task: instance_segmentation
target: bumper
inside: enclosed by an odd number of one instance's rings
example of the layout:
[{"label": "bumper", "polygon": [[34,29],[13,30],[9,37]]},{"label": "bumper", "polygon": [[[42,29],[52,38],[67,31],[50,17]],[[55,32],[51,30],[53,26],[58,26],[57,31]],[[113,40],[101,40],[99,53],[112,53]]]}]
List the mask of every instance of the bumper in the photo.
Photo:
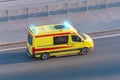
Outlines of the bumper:
[{"label": "bumper", "polygon": [[94,48],[95,47],[89,47],[90,52],[93,52]]},{"label": "bumper", "polygon": [[26,53],[27,55],[32,58],[35,58],[35,55],[31,55],[29,51],[28,50],[27,48]]}]

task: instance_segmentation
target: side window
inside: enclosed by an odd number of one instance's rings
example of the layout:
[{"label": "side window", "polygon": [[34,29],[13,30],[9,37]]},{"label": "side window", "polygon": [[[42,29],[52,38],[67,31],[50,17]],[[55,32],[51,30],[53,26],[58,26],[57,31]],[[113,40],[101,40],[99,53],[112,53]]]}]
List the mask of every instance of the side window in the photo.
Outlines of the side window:
[{"label": "side window", "polygon": [[68,42],[68,36],[56,36],[58,37],[53,37],[54,43],[54,45],[61,44],[67,44]]},{"label": "side window", "polygon": [[76,35],[72,35],[72,41],[75,42],[81,42],[81,38],[80,37]]}]

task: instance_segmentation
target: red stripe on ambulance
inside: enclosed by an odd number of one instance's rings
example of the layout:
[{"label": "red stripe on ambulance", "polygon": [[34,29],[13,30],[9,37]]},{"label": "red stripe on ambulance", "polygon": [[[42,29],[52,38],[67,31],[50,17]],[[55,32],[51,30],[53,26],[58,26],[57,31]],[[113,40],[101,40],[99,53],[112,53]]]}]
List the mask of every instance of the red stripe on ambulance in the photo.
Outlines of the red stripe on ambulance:
[{"label": "red stripe on ambulance", "polygon": [[63,35],[70,34],[70,32],[66,32],[64,33],[60,33],[52,34],[40,35],[34,37],[36,38],[43,37],[52,36],[56,36]]},{"label": "red stripe on ambulance", "polygon": [[71,46],[59,46],[61,47],[56,47],[44,48],[35,49],[35,51],[39,51],[52,50],[59,49],[73,47]]}]

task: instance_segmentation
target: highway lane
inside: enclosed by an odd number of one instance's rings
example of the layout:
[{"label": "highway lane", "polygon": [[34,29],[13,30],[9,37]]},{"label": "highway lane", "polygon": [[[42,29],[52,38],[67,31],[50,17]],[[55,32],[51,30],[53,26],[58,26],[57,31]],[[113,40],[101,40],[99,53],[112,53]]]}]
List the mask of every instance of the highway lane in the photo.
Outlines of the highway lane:
[{"label": "highway lane", "polygon": [[116,36],[112,37],[109,37],[96,39],[94,40],[95,46],[94,52],[91,54],[83,56],[74,56],[58,58],[52,58],[48,60],[43,61],[38,59],[32,59],[26,56],[25,51],[25,49],[18,50],[6,52],[1,52],[0,55],[0,80],[119,80],[120,78],[120,62],[119,64],[120,58],[120,44],[119,46],[120,40],[120,36]]}]

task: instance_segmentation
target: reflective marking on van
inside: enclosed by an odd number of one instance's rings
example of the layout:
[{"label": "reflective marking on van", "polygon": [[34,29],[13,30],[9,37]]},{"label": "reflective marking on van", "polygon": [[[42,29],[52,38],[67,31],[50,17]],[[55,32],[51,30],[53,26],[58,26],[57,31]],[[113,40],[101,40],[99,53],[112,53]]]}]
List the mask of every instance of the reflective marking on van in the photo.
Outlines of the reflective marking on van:
[{"label": "reflective marking on van", "polygon": [[35,51],[40,51],[51,50],[60,49],[74,47],[72,46],[58,46],[60,47],[56,47],[44,48],[35,49]]},{"label": "reflective marking on van", "polygon": [[49,53],[56,53],[63,52],[74,51],[79,50],[80,52],[81,48],[74,48],[76,49],[72,49],[62,50],[52,51]]},{"label": "reflective marking on van", "polygon": [[53,44],[51,44],[47,45],[37,46],[38,47],[44,47],[49,46],[53,46]]},{"label": "reflective marking on van", "polygon": [[[79,51],[80,53],[81,48],[76,48],[72,49],[62,50],[50,51],[50,54],[59,53],[64,52],[68,52],[71,51],[69,52],[74,51]],[[34,55],[39,55],[43,53],[41,53],[37,53]],[[71,54],[75,54],[75,53],[73,53]],[[76,55],[77,54],[79,53],[76,53]],[[68,55],[69,55],[69,54],[68,53]]]},{"label": "reflective marking on van", "polygon": [[70,34],[70,32],[66,32],[62,33],[50,34],[40,35],[34,37],[36,38],[43,37],[52,36],[56,36],[63,35]]}]

